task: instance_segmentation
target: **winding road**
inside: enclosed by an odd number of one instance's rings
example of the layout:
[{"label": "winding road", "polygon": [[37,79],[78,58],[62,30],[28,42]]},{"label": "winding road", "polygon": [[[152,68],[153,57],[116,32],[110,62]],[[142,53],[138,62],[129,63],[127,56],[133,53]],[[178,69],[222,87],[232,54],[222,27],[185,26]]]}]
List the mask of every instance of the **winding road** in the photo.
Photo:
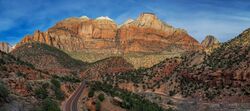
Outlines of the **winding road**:
[{"label": "winding road", "polygon": [[84,88],[85,88],[86,84],[86,81],[83,81],[81,84],[73,94],[66,100],[64,105],[63,106],[63,111],[78,111],[78,109],[77,104],[80,97],[82,93]]}]

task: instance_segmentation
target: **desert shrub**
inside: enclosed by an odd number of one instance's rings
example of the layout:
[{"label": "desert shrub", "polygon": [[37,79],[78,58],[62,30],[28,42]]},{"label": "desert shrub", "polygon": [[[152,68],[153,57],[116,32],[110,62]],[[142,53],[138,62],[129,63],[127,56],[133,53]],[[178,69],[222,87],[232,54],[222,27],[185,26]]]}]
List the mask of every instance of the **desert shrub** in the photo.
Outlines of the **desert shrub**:
[{"label": "desert shrub", "polygon": [[105,98],[104,93],[103,95],[102,93],[98,95],[98,99],[101,101],[105,100]]},{"label": "desert shrub", "polygon": [[174,96],[176,93],[176,91],[169,91],[169,96]]},{"label": "desert shrub", "polygon": [[58,79],[53,78],[52,80],[51,78],[51,82],[55,87],[60,88],[60,81],[56,80]]},{"label": "desert shrub", "polygon": [[52,100],[51,98],[47,98],[43,100],[42,103],[41,107],[37,108],[36,107],[36,111],[60,111],[60,108],[57,102]]},{"label": "desert shrub", "polygon": [[22,77],[25,78],[26,76],[26,75],[18,71],[16,74],[18,77]]},{"label": "desert shrub", "polygon": [[51,78],[51,83],[55,86],[51,88],[53,89],[55,93],[56,99],[60,100],[64,100],[65,96],[63,92],[62,92],[60,88],[61,86],[60,80],[59,82],[57,79],[53,78],[52,80]]},{"label": "desert shrub", "polygon": [[9,93],[8,89],[4,86],[4,84],[0,82],[0,98],[5,99],[7,96],[8,98]]},{"label": "desert shrub", "polygon": [[91,88],[88,94],[88,97],[93,97],[94,95],[94,89]]},{"label": "desert shrub", "polygon": [[101,107],[101,103],[102,102],[98,101],[96,103],[96,111],[100,111]]},{"label": "desert shrub", "polygon": [[54,87],[53,89],[55,93],[56,99],[60,100],[64,100],[65,96],[65,95],[61,90],[60,88]]},{"label": "desert shrub", "polygon": [[48,97],[48,93],[46,89],[41,87],[38,88],[34,90],[36,91],[34,91],[36,96],[37,97],[41,99],[46,99],[44,98]]}]

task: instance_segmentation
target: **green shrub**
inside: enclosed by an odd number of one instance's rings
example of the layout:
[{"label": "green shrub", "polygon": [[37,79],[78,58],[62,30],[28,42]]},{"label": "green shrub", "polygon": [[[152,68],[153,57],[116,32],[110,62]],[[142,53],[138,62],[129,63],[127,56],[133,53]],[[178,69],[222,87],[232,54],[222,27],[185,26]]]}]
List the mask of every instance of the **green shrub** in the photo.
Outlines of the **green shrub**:
[{"label": "green shrub", "polygon": [[41,99],[46,99],[44,98],[48,97],[48,93],[46,89],[41,87],[36,89],[35,88],[35,92],[34,90],[36,97],[37,97]]},{"label": "green shrub", "polygon": [[105,100],[105,98],[104,93],[103,95],[102,93],[98,95],[98,99],[101,101]]},{"label": "green shrub", "polygon": [[18,77],[22,77],[25,78],[26,76],[26,75],[18,71],[16,74]]},{"label": "green shrub", "polygon": [[101,107],[101,103],[102,102],[98,101],[96,103],[96,111],[100,111]]},{"label": "green shrub", "polygon": [[51,98],[47,98],[43,100],[42,105],[41,107],[37,108],[37,111],[60,111],[60,108],[57,102],[53,101]]},{"label": "green shrub", "polygon": [[55,87],[60,88],[61,84],[60,86],[60,81],[58,81],[58,80],[53,78],[52,80],[51,78],[51,82]]},{"label": "green shrub", "polygon": [[60,90],[62,89],[56,87],[52,89],[54,90],[56,97],[56,99],[60,100],[64,100],[65,96],[65,94]]},{"label": "green shrub", "polygon": [[8,97],[9,93],[8,89],[5,87],[3,83],[0,83],[0,98],[6,99],[4,98]]},{"label": "green shrub", "polygon": [[173,96],[177,93],[174,91],[170,91],[169,94],[169,96]]},{"label": "green shrub", "polygon": [[55,86],[51,88],[53,89],[55,93],[56,99],[60,100],[64,100],[65,96],[63,92],[62,92],[60,88],[61,86],[60,80],[59,82],[57,79],[53,78],[52,80],[51,78],[51,83]]},{"label": "green shrub", "polygon": [[88,97],[93,97],[94,95],[94,89],[91,88],[88,94]]}]

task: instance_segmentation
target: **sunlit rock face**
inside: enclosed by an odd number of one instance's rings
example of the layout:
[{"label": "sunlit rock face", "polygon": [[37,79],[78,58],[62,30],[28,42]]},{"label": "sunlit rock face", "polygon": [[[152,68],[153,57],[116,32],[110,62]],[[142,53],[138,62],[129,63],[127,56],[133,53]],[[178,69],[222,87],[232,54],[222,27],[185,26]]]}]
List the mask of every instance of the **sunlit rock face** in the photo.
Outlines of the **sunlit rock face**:
[{"label": "sunlit rock face", "polygon": [[108,52],[115,53],[120,52],[124,53],[135,52],[160,52],[165,50],[170,51],[178,51],[197,50],[201,49],[201,45],[194,39],[185,31],[181,29],[177,29],[163,22],[157,18],[157,16],[151,13],[143,13],[135,20],[129,19],[123,24],[118,27],[118,26],[113,20],[108,17],[102,16],[95,19],[91,19],[86,16],[83,16],[79,18],[69,18],[61,21],[51,28],[44,32],[39,31],[35,31],[34,35],[29,35],[25,37],[20,43],[22,44],[27,42],[36,41],[48,44],[63,50],[70,51],[83,51],[83,50],[99,52]]},{"label": "sunlit rock face", "polygon": [[177,29],[163,22],[157,18],[157,16],[151,13],[143,13],[134,21],[130,22],[127,24],[125,24],[119,29],[118,34],[120,38],[121,45],[121,49],[125,52],[159,52],[165,50],[171,51],[175,50],[196,50],[201,48],[199,43],[194,39],[190,36],[189,36],[185,30],[181,29]]}]

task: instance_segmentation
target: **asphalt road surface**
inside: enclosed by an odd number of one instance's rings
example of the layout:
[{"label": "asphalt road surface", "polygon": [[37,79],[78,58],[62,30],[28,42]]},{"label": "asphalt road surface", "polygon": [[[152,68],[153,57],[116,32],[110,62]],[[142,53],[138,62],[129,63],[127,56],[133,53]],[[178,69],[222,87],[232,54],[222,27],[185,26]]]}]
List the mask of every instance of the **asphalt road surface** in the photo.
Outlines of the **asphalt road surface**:
[{"label": "asphalt road surface", "polygon": [[77,104],[80,97],[82,93],[84,88],[85,88],[86,84],[86,83],[87,82],[83,81],[76,91],[75,91],[65,103],[63,110],[64,111],[78,111],[78,109]]}]

